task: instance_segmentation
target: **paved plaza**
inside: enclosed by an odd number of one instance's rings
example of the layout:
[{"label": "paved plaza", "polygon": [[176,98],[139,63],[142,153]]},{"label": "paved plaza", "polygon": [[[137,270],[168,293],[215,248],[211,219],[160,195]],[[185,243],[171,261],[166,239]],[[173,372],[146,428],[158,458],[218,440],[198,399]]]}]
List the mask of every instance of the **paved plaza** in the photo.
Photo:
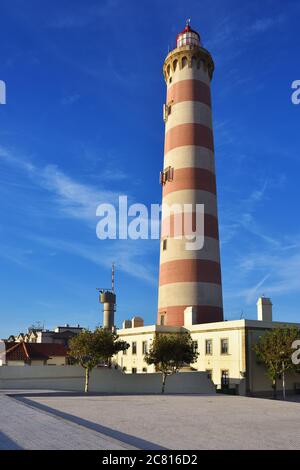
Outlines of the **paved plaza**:
[{"label": "paved plaza", "polygon": [[155,449],[300,449],[300,403],[220,395],[210,396],[165,395],[109,396],[100,395],[82,396],[77,394],[35,392],[31,393],[26,392],[11,396],[3,391],[0,394],[0,449]]}]

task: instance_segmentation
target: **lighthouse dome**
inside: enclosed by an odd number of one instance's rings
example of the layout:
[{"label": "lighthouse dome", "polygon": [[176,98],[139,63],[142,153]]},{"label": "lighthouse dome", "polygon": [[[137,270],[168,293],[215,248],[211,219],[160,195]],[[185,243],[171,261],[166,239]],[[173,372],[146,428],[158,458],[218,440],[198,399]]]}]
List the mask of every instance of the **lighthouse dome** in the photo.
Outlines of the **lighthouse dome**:
[{"label": "lighthouse dome", "polygon": [[186,26],[182,32],[177,35],[177,48],[184,46],[190,45],[191,46],[200,46],[201,42],[200,41],[200,35],[190,27],[190,20],[188,20]]}]

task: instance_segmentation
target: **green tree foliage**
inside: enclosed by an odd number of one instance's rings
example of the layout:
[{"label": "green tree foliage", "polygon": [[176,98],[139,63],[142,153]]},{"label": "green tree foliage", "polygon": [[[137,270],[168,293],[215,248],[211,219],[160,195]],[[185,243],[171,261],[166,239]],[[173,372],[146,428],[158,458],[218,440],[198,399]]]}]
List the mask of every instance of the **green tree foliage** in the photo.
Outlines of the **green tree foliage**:
[{"label": "green tree foliage", "polygon": [[268,331],[261,336],[258,342],[254,347],[254,349],[258,358],[265,366],[267,370],[267,374],[272,382],[274,398],[277,396],[277,379],[288,370],[296,370],[297,367],[294,365],[291,358],[294,351],[292,345],[295,340],[300,338],[300,331],[295,327],[287,327],[283,328],[276,328]]},{"label": "green tree foliage", "polygon": [[197,360],[198,354],[194,349],[191,336],[187,333],[178,335],[174,334],[161,335],[157,335],[151,346],[149,353],[145,355],[145,362],[150,365],[154,364],[157,370],[162,373],[162,393],[164,393],[166,380],[167,376],[177,373],[184,365],[189,365]]},{"label": "green tree foliage", "polygon": [[109,364],[112,356],[119,352],[129,348],[129,344],[124,341],[119,341],[118,336],[107,329],[97,328],[95,331],[85,330],[70,340],[69,345],[69,355],[74,362],[80,364],[85,370],[85,392],[89,392],[89,384],[90,372],[100,363],[105,362]]}]

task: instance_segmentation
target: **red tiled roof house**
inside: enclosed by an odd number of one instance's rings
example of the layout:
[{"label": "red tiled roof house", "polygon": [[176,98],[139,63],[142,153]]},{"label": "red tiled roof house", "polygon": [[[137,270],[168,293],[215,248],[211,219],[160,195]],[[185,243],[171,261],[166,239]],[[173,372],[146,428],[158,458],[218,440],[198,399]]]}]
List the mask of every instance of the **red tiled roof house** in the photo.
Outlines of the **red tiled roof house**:
[{"label": "red tiled roof house", "polygon": [[46,343],[29,343],[21,342],[17,343],[11,342],[5,342],[5,356],[2,352],[0,359],[0,365],[14,365],[18,366],[29,365],[66,365],[68,362],[68,357],[67,355],[68,349],[64,344]]}]

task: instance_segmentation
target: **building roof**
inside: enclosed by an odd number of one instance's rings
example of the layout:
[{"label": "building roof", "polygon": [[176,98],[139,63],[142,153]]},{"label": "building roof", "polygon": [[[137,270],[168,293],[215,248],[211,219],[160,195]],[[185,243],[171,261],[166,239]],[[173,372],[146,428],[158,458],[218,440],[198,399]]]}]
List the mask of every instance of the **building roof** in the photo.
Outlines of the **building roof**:
[{"label": "building roof", "polygon": [[295,326],[300,329],[300,323],[283,322],[240,319],[241,320],[235,320],[206,323],[181,326],[163,326],[155,324],[153,325],[147,325],[142,327],[117,329],[117,334],[122,337],[127,336],[143,334],[166,333],[179,333],[187,331],[191,333],[218,331],[236,329],[258,329],[263,330],[286,327],[287,326]]},{"label": "building roof", "polygon": [[17,343],[7,342],[5,343],[6,349],[6,360],[13,361],[19,361],[42,360],[47,360],[54,356],[66,357],[68,349],[65,345],[61,344],[51,343],[27,343],[23,342]]},{"label": "building roof", "polygon": [[60,326],[58,325],[54,330],[56,333],[56,330],[60,329],[67,330],[82,330],[83,328],[82,326],[78,325],[74,326],[67,324],[65,325]]},{"label": "building roof", "polygon": [[75,333],[71,331],[68,330],[64,332],[58,332],[53,334],[53,338],[56,339],[70,339],[77,335]]}]

